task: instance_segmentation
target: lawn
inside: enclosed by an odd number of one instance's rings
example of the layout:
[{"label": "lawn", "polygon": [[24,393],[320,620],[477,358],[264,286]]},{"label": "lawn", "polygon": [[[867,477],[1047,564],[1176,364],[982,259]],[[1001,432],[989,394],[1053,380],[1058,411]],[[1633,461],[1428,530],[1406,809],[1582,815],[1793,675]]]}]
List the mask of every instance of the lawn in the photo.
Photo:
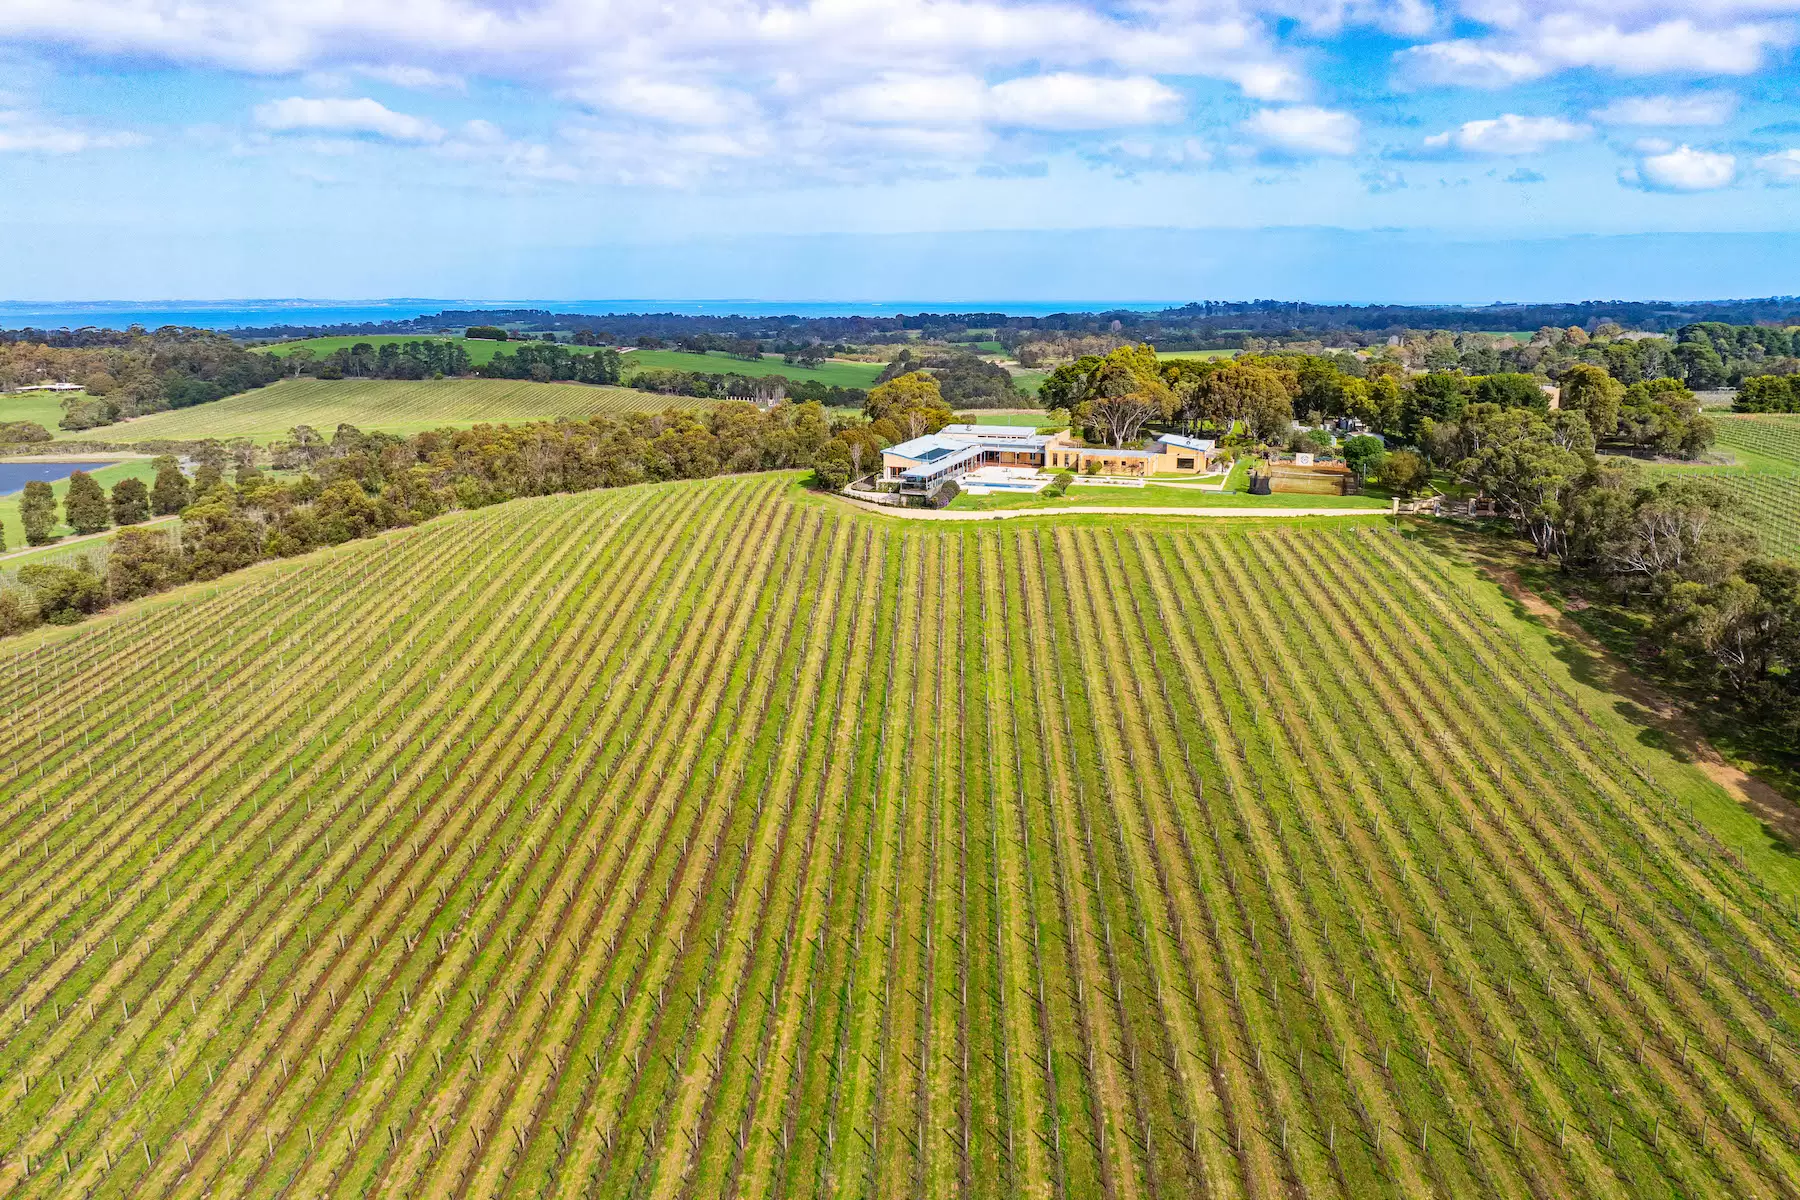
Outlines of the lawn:
[{"label": "lawn", "polygon": [[0,422],[23,421],[36,423],[54,435],[59,432],[59,423],[64,413],[61,398],[75,393],[36,391],[34,392],[0,393]]},{"label": "lawn", "polygon": [[1161,360],[1190,359],[1215,360],[1229,359],[1236,356],[1239,351],[1227,349],[1200,350],[1158,351],[1156,356]]},{"label": "lawn", "polygon": [[792,501],[790,473],[649,486],[497,504],[179,589],[70,628],[0,643],[0,860],[0,1141],[6,1185],[17,1196],[1004,1196],[1491,1197],[1780,1196],[1800,1177],[1794,1068],[1800,1014],[1800,869],[1726,793],[1672,754],[1456,551],[1383,522],[1239,527],[1128,519],[926,525]]},{"label": "lawn", "polygon": [[[149,457],[130,461],[112,463],[88,469],[88,473],[109,492],[114,484],[125,478],[137,478],[149,483],[155,478]],[[4,530],[6,552],[16,551],[25,547],[23,527],[19,515],[19,503],[22,497],[22,491],[0,496],[0,529]],[[66,478],[52,483],[52,489],[56,497],[59,518],[68,482]],[[68,527],[59,523],[54,532],[59,537],[73,533]],[[14,568],[20,564],[16,561],[7,565]]]},{"label": "lawn", "polygon": [[777,375],[800,381],[816,381],[828,387],[867,389],[872,387],[884,368],[882,364],[827,360],[815,368],[785,363],[780,355],[766,355],[759,361],[750,361],[719,353],[700,354],[668,350],[631,350],[623,355],[623,370],[627,378],[635,368],[665,368],[705,374],[735,374],[753,377]]},{"label": "lawn", "polygon": [[1061,425],[1052,413],[1044,410],[1028,409],[974,409],[960,411],[954,414],[957,423],[985,425],[1048,427],[1054,424]]},{"label": "lawn", "polygon": [[286,437],[293,426],[306,423],[328,437],[341,421],[365,430],[407,434],[429,429],[559,418],[584,418],[598,414],[698,406],[711,401],[655,395],[625,388],[509,380],[457,379],[414,381],[354,380],[331,381],[306,378],[288,380],[206,404],[154,414],[79,434],[83,439],[125,443],[164,439],[249,438],[260,443]]},{"label": "lawn", "polygon": [[1045,493],[979,496],[961,494],[951,502],[950,509],[983,511],[1082,506],[1162,507],[1177,508],[1268,508],[1272,510],[1300,508],[1363,509],[1382,515],[1390,509],[1388,500],[1362,496],[1317,496],[1285,493],[1268,496],[1251,496],[1246,493],[1218,492],[1150,483],[1141,488],[1081,484],[1078,480],[1064,497],[1048,497]]},{"label": "lawn", "polygon": [[1029,369],[1020,369],[1012,372],[1014,385],[1023,393],[1030,396],[1036,396],[1043,381],[1049,377],[1050,372],[1041,370]]}]

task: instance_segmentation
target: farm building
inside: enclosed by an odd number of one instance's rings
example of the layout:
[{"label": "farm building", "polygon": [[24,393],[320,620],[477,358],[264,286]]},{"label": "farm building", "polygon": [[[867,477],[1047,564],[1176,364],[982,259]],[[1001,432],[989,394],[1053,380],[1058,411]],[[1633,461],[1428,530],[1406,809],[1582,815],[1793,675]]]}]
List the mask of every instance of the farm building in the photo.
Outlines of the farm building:
[{"label": "farm building", "polygon": [[1065,433],[1041,434],[1026,426],[949,425],[940,431],[903,442],[883,452],[882,482],[898,484],[902,492],[928,494],[946,481],[988,465],[1138,476],[1165,474],[1200,474],[1209,470],[1216,453],[1215,442],[1170,434],[1159,435],[1143,450],[1082,446]]}]

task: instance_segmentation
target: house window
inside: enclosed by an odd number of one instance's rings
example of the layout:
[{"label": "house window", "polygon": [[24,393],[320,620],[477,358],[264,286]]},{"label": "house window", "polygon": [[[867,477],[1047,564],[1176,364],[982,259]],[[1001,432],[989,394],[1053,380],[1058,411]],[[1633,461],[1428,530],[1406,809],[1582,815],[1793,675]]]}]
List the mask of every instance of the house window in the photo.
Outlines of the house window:
[{"label": "house window", "polygon": [[1176,466],[1178,470],[1193,470],[1195,465],[1194,459],[1190,457],[1176,459]]}]

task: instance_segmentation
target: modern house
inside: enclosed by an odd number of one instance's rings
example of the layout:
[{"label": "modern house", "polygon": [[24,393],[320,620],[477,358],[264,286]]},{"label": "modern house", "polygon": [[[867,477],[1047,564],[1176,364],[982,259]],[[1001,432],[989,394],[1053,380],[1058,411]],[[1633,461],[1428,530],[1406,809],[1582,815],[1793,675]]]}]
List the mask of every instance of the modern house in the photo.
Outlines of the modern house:
[{"label": "modern house", "polygon": [[1080,446],[1065,433],[1039,434],[1031,427],[952,424],[939,431],[904,442],[883,451],[882,483],[897,484],[901,493],[930,494],[946,481],[987,466],[1143,477],[1162,474],[1201,474],[1208,471],[1217,452],[1214,441],[1171,434],[1160,435],[1141,450]]}]

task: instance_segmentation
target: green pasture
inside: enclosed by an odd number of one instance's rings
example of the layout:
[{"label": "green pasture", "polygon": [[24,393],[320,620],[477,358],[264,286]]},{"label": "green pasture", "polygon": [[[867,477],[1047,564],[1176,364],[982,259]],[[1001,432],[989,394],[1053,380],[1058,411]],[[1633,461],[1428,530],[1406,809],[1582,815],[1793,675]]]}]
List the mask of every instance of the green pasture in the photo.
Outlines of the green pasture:
[{"label": "green pasture", "polygon": [[306,424],[328,436],[342,422],[363,430],[405,434],[446,427],[465,427],[485,423],[508,423],[704,405],[712,401],[654,395],[620,387],[498,379],[388,380],[323,380],[300,377],[209,403],[150,415],[85,432],[81,438],[124,444],[147,441],[248,438],[260,443],[287,437],[292,426]]},{"label": "green pasture", "polygon": [[1207,360],[1221,360],[1234,358],[1239,351],[1228,349],[1205,349],[1201,350],[1157,351],[1158,360],[1177,360],[1184,359]]},{"label": "green pasture", "polygon": [[780,355],[765,355],[760,361],[751,361],[720,353],[701,354],[674,350],[633,350],[623,353],[622,369],[627,378],[635,368],[660,368],[707,374],[734,374],[751,377],[778,375],[800,381],[816,381],[828,387],[869,389],[884,368],[879,364],[828,360],[813,368],[784,362]]}]

